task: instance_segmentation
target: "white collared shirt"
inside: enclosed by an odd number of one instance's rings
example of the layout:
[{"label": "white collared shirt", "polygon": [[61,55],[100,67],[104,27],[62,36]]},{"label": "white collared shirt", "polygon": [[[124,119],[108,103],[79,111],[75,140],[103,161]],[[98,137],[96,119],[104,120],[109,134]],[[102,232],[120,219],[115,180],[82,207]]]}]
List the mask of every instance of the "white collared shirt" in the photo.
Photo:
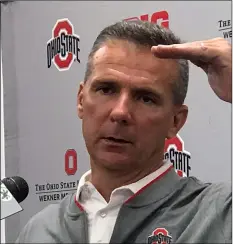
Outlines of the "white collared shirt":
[{"label": "white collared shirt", "polygon": [[154,172],[150,174],[136,182],[129,185],[123,186],[116,189],[111,193],[110,200],[108,203],[102,196],[88,179],[91,173],[91,170],[87,171],[81,178],[78,185],[76,199],[83,207],[87,213],[88,217],[89,243],[109,243],[111,238],[112,234],[119,211],[123,203],[132,196],[138,191],[145,186],[150,182],[162,174],[172,166],[172,165],[169,161],[164,163],[164,165]]}]

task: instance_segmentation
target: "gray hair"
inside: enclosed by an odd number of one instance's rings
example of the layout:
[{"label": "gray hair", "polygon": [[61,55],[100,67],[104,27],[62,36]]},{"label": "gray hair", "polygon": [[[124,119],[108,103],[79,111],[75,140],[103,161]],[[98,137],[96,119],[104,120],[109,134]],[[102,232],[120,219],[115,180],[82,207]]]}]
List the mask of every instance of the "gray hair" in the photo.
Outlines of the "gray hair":
[{"label": "gray hair", "polygon": [[[168,45],[171,44],[178,44],[182,43],[179,37],[175,36],[175,34],[169,29],[150,22],[137,20],[138,21],[121,21],[109,26],[108,26],[101,31],[95,41],[89,54],[86,69],[84,80],[87,81],[92,72],[93,66],[92,61],[93,57],[97,50],[103,46],[108,40],[126,40],[136,44],[148,47],[156,46],[160,44]],[[183,59],[178,60],[180,71],[180,75],[178,80],[173,82],[172,87],[173,99],[173,103],[177,105],[181,105],[184,101],[187,93],[189,76],[189,68],[188,61]]]}]

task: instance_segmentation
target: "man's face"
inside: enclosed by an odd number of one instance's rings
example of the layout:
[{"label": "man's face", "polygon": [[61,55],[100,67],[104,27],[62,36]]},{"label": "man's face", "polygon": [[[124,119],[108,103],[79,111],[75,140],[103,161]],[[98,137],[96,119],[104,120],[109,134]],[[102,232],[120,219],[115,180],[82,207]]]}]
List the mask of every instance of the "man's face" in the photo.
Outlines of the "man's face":
[{"label": "man's face", "polygon": [[[153,161],[156,163],[163,156],[164,142],[166,138],[173,137],[184,123],[186,117],[185,112],[173,105],[171,83],[178,79],[178,65],[177,61],[159,59],[153,56],[149,48],[141,47],[125,41],[113,41],[107,43],[94,54],[93,61],[93,70],[91,76],[85,84],[81,83],[78,95],[78,115],[82,119],[83,133],[87,148],[92,161],[112,169],[118,169],[132,167],[139,167],[148,164]],[[178,118],[182,118],[180,122]]]}]

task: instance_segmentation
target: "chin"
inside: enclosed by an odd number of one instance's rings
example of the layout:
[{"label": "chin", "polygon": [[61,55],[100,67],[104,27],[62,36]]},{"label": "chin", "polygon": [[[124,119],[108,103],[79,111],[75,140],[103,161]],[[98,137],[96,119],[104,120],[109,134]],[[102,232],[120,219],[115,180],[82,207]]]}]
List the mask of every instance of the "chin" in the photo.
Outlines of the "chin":
[{"label": "chin", "polygon": [[127,155],[120,154],[116,154],[110,153],[112,154],[105,153],[103,156],[103,153],[100,157],[96,157],[96,160],[100,163],[107,168],[112,169],[120,169],[133,168],[133,161],[135,162],[135,160],[134,160]]}]

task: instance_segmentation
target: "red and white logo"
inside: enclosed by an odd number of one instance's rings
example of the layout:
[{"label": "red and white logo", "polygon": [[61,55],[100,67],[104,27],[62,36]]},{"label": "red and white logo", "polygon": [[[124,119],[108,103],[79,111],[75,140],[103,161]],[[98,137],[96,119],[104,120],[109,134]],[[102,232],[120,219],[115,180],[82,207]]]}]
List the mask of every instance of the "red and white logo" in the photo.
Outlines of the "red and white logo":
[{"label": "red and white logo", "polygon": [[124,20],[130,21],[139,20],[146,21],[150,21],[150,22],[158,24],[166,28],[169,28],[169,15],[167,11],[163,10],[161,11],[155,12],[151,14],[144,14],[139,17],[131,17]]},{"label": "red and white logo", "polygon": [[148,242],[146,243],[151,244],[171,244],[172,240],[172,237],[167,230],[168,229],[162,228],[158,228],[156,229],[151,233],[153,234],[148,237]]},{"label": "red and white logo", "polygon": [[74,61],[78,61],[80,64],[79,55],[80,50],[79,48],[79,44],[80,38],[78,35],[74,34],[74,28],[71,22],[66,18],[64,19],[58,19],[52,30],[52,37],[47,43],[47,64],[48,68],[50,68],[52,63],[52,61],[59,71],[62,71],[69,70],[71,66]]},{"label": "red and white logo", "polygon": [[176,137],[169,139],[165,140],[164,156],[165,159],[169,159],[172,164],[173,164],[174,168],[179,176],[184,177],[190,176],[189,175],[189,173],[191,169],[190,164],[191,154],[184,149],[184,142],[180,136],[178,134]]}]

